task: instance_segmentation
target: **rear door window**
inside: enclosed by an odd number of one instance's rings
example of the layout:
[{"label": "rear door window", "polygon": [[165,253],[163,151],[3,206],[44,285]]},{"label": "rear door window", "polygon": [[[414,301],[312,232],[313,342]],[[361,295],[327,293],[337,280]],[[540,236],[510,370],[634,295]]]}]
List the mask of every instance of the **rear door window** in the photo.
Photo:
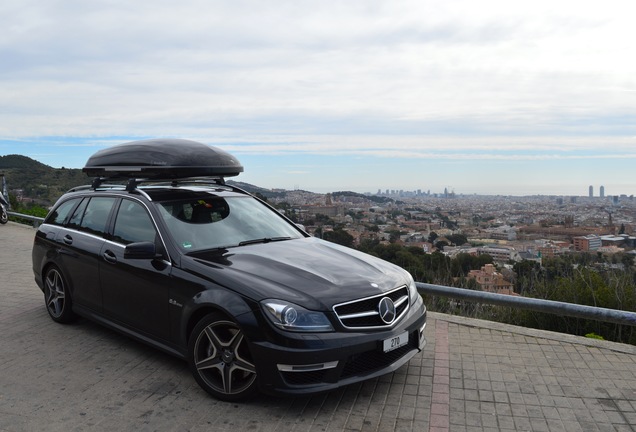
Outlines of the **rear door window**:
[{"label": "rear door window", "polygon": [[[108,219],[114,203],[116,199],[109,197],[92,197],[86,206],[79,224],[79,230],[87,232],[99,236],[103,236],[106,231]],[[78,210],[80,210],[83,205],[79,206]],[[75,215],[71,218],[75,220]]]}]

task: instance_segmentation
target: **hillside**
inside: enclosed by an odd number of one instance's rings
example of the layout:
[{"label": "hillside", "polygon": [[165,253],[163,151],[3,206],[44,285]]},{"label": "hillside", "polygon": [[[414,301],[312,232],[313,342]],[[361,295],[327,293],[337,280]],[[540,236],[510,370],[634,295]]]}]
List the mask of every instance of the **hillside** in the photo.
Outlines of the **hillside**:
[{"label": "hillside", "polygon": [[8,188],[12,194],[21,189],[23,197],[31,198],[43,205],[51,205],[66,191],[75,186],[90,183],[90,179],[79,169],[56,169],[28,157],[19,155],[0,156],[0,173],[5,174]]},{"label": "hillside", "polygon": [[[23,197],[34,199],[38,203],[45,206],[50,206],[65,192],[71,188],[79,185],[90,184],[91,179],[79,169],[68,169],[64,168],[56,169],[28,157],[19,155],[0,156],[0,173],[5,173],[8,188],[12,194],[20,190]],[[246,183],[231,180],[227,182],[250,192],[270,198],[285,195],[281,192],[274,192]]]}]

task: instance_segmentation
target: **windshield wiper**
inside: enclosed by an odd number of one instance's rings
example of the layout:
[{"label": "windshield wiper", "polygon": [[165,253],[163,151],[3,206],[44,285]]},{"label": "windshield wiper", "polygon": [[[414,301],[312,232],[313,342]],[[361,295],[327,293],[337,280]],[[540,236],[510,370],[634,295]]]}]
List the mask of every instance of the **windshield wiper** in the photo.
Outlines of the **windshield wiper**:
[{"label": "windshield wiper", "polygon": [[235,246],[221,246],[217,247],[203,248],[185,252],[185,255],[189,256],[193,256],[199,254],[211,253],[220,251],[224,251]]},{"label": "windshield wiper", "polygon": [[243,241],[238,244],[239,246],[243,246],[252,244],[265,243],[280,241],[288,240],[292,238],[293,237],[267,237],[263,238],[255,239]]}]

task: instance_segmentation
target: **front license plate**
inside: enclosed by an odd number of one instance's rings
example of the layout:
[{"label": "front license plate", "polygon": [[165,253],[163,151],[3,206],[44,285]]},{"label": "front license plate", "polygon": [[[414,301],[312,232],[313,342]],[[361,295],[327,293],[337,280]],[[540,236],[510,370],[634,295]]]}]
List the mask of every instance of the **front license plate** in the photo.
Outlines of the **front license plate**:
[{"label": "front license plate", "polygon": [[409,336],[407,331],[401,334],[390,338],[383,341],[383,346],[384,352],[388,352],[396,349],[400,347],[408,344],[408,340]]}]

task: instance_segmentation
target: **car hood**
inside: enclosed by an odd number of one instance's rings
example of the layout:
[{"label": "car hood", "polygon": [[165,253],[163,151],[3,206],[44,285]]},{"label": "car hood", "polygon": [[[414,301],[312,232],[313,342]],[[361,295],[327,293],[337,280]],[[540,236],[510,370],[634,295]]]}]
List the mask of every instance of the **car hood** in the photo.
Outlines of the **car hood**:
[{"label": "car hood", "polygon": [[273,298],[291,301],[312,309],[321,308],[329,308],[335,304],[355,299],[376,295],[409,283],[409,279],[405,270],[380,259],[358,251],[314,238],[299,239],[237,247],[216,251],[192,253],[187,257],[197,269],[215,282],[258,301],[267,298]]}]

